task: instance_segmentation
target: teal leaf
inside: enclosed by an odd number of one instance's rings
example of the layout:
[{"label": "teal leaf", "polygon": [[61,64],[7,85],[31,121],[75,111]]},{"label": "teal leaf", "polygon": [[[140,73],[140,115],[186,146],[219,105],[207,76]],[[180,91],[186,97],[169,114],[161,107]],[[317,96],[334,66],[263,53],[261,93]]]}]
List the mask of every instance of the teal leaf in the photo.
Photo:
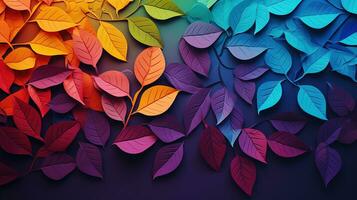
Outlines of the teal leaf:
[{"label": "teal leaf", "polygon": [[310,36],[309,34],[304,32],[299,28],[292,31],[291,30],[283,32],[285,33],[285,37],[287,41],[289,44],[290,45],[296,49],[303,52],[307,54],[311,54],[317,50],[318,46],[311,41]]},{"label": "teal leaf", "polygon": [[218,0],[198,0],[198,2],[203,4],[208,8],[212,7],[217,1]]},{"label": "teal leaf", "polygon": [[258,114],[263,110],[267,109],[273,106],[278,103],[282,95],[282,90],[281,81],[269,81],[260,85],[257,92],[257,100]]},{"label": "teal leaf", "polygon": [[210,22],[212,19],[212,15],[208,8],[204,5],[201,3],[196,3],[186,14],[186,15],[191,23],[195,21],[199,21]]},{"label": "teal leaf", "polygon": [[213,21],[219,26],[223,29],[226,30],[229,28],[229,15],[234,7],[243,1],[244,0],[220,0],[213,6],[212,11]]},{"label": "teal leaf", "polygon": [[356,32],[352,34],[340,41],[340,43],[342,43],[346,45],[352,45],[350,46],[355,45],[357,45],[357,32]]},{"label": "teal leaf", "polygon": [[341,0],[342,5],[345,10],[353,14],[357,14],[357,1],[355,0]]},{"label": "teal leaf", "polygon": [[330,60],[330,58],[331,52],[323,48],[320,48],[312,54],[307,57],[302,63],[303,68],[304,70],[304,74],[318,73],[324,70],[327,66]]},{"label": "teal leaf", "polygon": [[241,60],[248,60],[252,59],[256,57],[265,51],[268,48],[265,46],[265,42],[264,38],[260,37],[254,37],[251,35],[247,34],[243,33],[245,34],[240,34],[233,36],[231,40],[228,41],[227,47],[233,56]]},{"label": "teal leaf", "polygon": [[250,3],[250,1],[244,1],[237,5],[231,12],[229,20],[230,26],[235,34],[242,33],[250,29],[254,24],[256,17],[257,7],[257,3],[255,2]]},{"label": "teal leaf", "polygon": [[338,17],[341,13],[340,11],[329,4],[320,2],[312,2],[306,6],[310,9],[305,9],[302,14],[298,17],[302,22],[311,28],[317,29],[321,29],[325,27]]},{"label": "teal leaf", "polygon": [[274,43],[274,47],[267,50],[267,51],[264,58],[266,64],[270,67],[273,72],[281,74],[287,74],[290,69],[292,65],[292,58],[290,54],[285,47],[277,43]]},{"label": "teal leaf", "polygon": [[267,6],[270,13],[277,15],[286,15],[291,13],[299,4],[302,0],[266,0],[266,6]]},{"label": "teal leaf", "polygon": [[266,6],[262,4],[258,4],[257,6],[257,10],[255,24],[255,29],[254,34],[256,34],[264,28],[267,24],[269,22],[270,16],[269,12]]},{"label": "teal leaf", "polygon": [[326,115],[326,101],[324,96],[321,92],[320,90],[313,86],[309,85],[300,85],[299,87],[299,91],[297,97],[298,103],[301,109],[305,112],[313,116],[323,120],[327,120]]}]

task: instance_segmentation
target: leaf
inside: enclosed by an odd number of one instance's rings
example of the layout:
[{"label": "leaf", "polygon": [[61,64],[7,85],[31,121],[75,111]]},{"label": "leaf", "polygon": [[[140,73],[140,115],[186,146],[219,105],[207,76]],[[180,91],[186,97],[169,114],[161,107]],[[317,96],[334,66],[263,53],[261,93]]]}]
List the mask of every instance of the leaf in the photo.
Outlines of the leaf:
[{"label": "leaf", "polygon": [[41,118],[37,111],[34,108],[27,104],[23,101],[17,98],[15,98],[14,103],[14,112],[13,119],[15,124],[18,129],[27,135],[32,137],[41,141],[43,140],[40,134],[41,130]]},{"label": "leaf", "polygon": [[84,173],[88,175],[100,178],[103,178],[102,159],[102,158],[101,154],[99,150],[96,146],[86,143],[80,142],[80,147],[77,153],[76,158],[76,162],[79,170]]},{"label": "leaf", "polygon": [[103,109],[107,116],[109,116],[111,119],[124,122],[127,111],[127,106],[124,99],[120,98],[115,98],[104,95],[102,97],[102,103]]},{"label": "leaf", "polygon": [[238,142],[239,140],[239,145],[242,151],[249,156],[255,159],[264,163],[267,163],[266,158],[267,144],[267,140],[264,134],[260,131],[255,129],[250,128],[247,128],[243,129],[239,137]]},{"label": "leaf", "polygon": [[254,82],[249,81],[245,82],[246,81],[242,81],[239,79],[234,79],[234,86],[235,90],[241,98],[249,104],[251,105],[255,94],[256,88],[256,86]]},{"label": "leaf", "polygon": [[169,116],[162,119],[157,119],[149,123],[148,126],[155,135],[162,141],[166,143],[170,143],[175,141],[185,136],[182,132],[180,125],[176,122],[178,121],[176,117],[173,116]]},{"label": "leaf", "polygon": [[163,147],[156,153],[153,170],[153,179],[157,178],[157,177],[165,175],[170,173],[174,171],[179,165],[182,161],[183,155],[183,147],[184,143],[179,143],[175,144],[171,144]]},{"label": "leaf", "polygon": [[322,93],[318,89],[313,86],[309,85],[300,85],[299,88],[298,96],[297,97],[298,103],[301,109],[305,112],[313,116],[323,120],[327,120],[326,115],[326,102],[324,97]]},{"label": "leaf", "polygon": [[11,182],[15,180],[16,179],[22,175],[16,171],[8,166],[2,163],[0,163],[0,184],[1,186]]},{"label": "leaf", "polygon": [[33,73],[31,79],[29,80],[29,84],[39,89],[44,89],[52,87],[60,84],[64,82],[64,81],[72,72],[66,69],[65,67],[56,65],[46,65],[36,69]]},{"label": "leaf", "polygon": [[211,8],[217,1],[218,0],[199,0],[197,1],[207,6],[207,8]]},{"label": "leaf", "polygon": [[334,118],[336,119],[331,119],[325,122],[324,123],[320,128],[318,132],[317,139],[318,144],[323,142],[324,143],[327,145],[329,145],[336,141],[341,133],[345,123],[346,124],[347,124],[346,119],[342,118]]},{"label": "leaf", "polygon": [[114,7],[117,13],[124,8],[131,2],[134,0],[108,0],[108,3]]},{"label": "leaf", "polygon": [[12,154],[21,155],[31,155],[32,153],[32,149],[31,144],[29,140],[26,135],[19,130],[15,128],[11,127],[0,127],[0,145],[1,149],[2,149],[8,153]]},{"label": "leaf", "polygon": [[231,162],[230,169],[231,176],[235,182],[244,192],[250,196],[252,195],[252,193],[256,178],[256,168],[253,162],[245,158],[238,155],[236,156],[235,156]]},{"label": "leaf", "polygon": [[183,15],[184,13],[170,0],[146,0],[142,3],[145,5],[143,5],[148,14],[155,19],[162,20],[166,20],[174,17]]},{"label": "leaf", "polygon": [[223,29],[226,30],[229,28],[229,14],[227,13],[231,13],[232,9],[241,2],[243,1],[241,0],[220,0],[213,6],[212,11],[213,21],[219,26]]},{"label": "leaf", "polygon": [[221,35],[222,31],[221,29],[212,24],[207,23],[203,22],[195,22],[191,24],[190,24],[183,35],[183,39],[189,44],[194,47],[199,48],[207,48],[211,46],[219,37]]},{"label": "leaf", "polygon": [[187,20],[190,22],[200,21],[204,22],[208,22],[212,21],[212,15],[210,11],[207,7],[207,6],[199,2],[198,2],[194,4],[193,5],[190,10],[186,11],[185,15],[187,16]]},{"label": "leaf", "polygon": [[299,4],[302,0],[272,0],[271,2],[270,0],[267,6],[270,13],[277,15],[287,15],[291,13]]},{"label": "leaf", "polygon": [[234,146],[236,139],[238,139],[239,136],[243,127],[244,120],[242,111],[240,110],[238,106],[235,106],[230,116],[229,120],[227,120],[221,124],[221,125],[219,128],[220,130],[230,143],[232,147]]},{"label": "leaf", "polygon": [[157,139],[148,128],[143,126],[138,125],[136,126],[129,126],[123,129],[116,138],[113,144],[115,145],[123,151],[129,154],[138,154],[143,152],[152,146],[157,140]]},{"label": "leaf", "polygon": [[217,125],[221,123],[233,110],[234,106],[234,99],[232,94],[231,94],[224,86],[213,93],[211,97],[211,103],[212,109],[215,114],[217,121]]},{"label": "leaf", "polygon": [[64,55],[68,54],[68,51],[63,42],[60,38],[56,33],[49,33],[42,31],[40,31],[33,40],[29,42],[30,45],[33,51],[37,53],[37,54],[49,56]]},{"label": "leaf", "polygon": [[70,173],[76,168],[76,164],[73,158],[70,156],[66,154],[53,154],[51,155],[46,157],[41,164],[41,171],[49,178],[53,180],[60,180],[62,179]]},{"label": "leaf", "polygon": [[102,47],[99,41],[95,36],[88,32],[84,30],[75,31],[77,30],[75,30],[72,35],[73,39],[73,46],[74,52],[77,56],[80,61],[85,64],[92,65],[95,69],[97,66],[97,64],[102,54]]},{"label": "leaf", "polygon": [[51,100],[51,91],[50,89],[40,90],[35,88],[30,85],[28,87],[28,92],[31,98],[39,109],[42,117],[43,117],[46,115],[50,108],[49,104]]},{"label": "leaf", "polygon": [[286,31],[284,32],[286,41],[287,41],[289,45],[290,45],[296,49],[305,53],[309,55],[315,52],[318,48],[318,46],[313,42],[311,40],[310,36],[308,32],[304,32],[302,29],[298,28],[297,28],[293,31]]},{"label": "leaf", "polygon": [[349,12],[353,14],[357,14],[357,2],[353,0],[341,0],[341,3],[344,9]]},{"label": "leaf", "polygon": [[345,45],[349,45],[353,46],[357,45],[357,32],[353,33],[340,41],[338,42],[345,44]]},{"label": "leaf", "polygon": [[103,111],[101,100],[101,95],[94,85],[95,84],[91,76],[85,73],[83,73],[84,77],[83,78],[83,92],[84,102],[86,106],[87,107],[93,110],[98,111]]},{"label": "leaf", "polygon": [[21,89],[12,94],[11,94],[5,98],[0,102],[0,108],[5,112],[7,116],[9,116],[13,115],[14,105],[15,98],[18,98],[23,101],[27,103],[29,100],[29,95],[26,89],[24,88],[22,89]]},{"label": "leaf", "polygon": [[188,66],[194,71],[202,75],[207,77],[208,75],[211,64],[210,55],[209,57],[208,51],[194,48],[189,45],[188,44],[184,39],[181,39],[179,43],[179,50],[182,58],[187,66]]},{"label": "leaf", "polygon": [[76,26],[76,25],[71,18],[65,11],[58,7],[50,6],[41,6],[39,10],[40,10],[38,14],[35,16],[34,21],[39,25],[41,29],[47,32],[57,32],[71,28]]},{"label": "leaf", "polygon": [[265,5],[258,3],[257,8],[257,13],[255,21],[255,29],[254,34],[256,34],[262,30],[268,23],[270,19],[270,15],[268,9]]},{"label": "leaf", "polygon": [[315,163],[319,171],[321,176],[323,179],[326,186],[327,186],[330,181],[335,177],[340,170],[341,168],[341,158],[337,151],[331,148],[327,145],[323,143],[322,143],[316,148],[315,153]]},{"label": "leaf", "polygon": [[246,34],[240,34],[232,37],[229,41],[227,45],[227,47],[231,54],[238,59],[243,60],[248,60],[252,59],[256,57],[268,49],[265,45],[265,40],[261,38],[254,38],[253,36]]},{"label": "leaf", "polygon": [[256,2],[244,1],[234,7],[230,15],[229,22],[234,34],[237,34],[245,32],[251,28],[254,24],[256,18],[257,12],[257,6],[258,4]]},{"label": "leaf", "polygon": [[121,72],[117,71],[106,71],[98,76],[94,76],[94,80],[97,86],[109,94],[116,97],[120,97],[129,96],[129,81],[125,74]]},{"label": "leaf", "polygon": [[159,30],[154,22],[149,19],[144,17],[140,17],[136,16],[137,17],[131,17],[127,18],[128,22],[129,30],[130,34],[139,42],[149,46],[162,47],[162,43]]},{"label": "leaf", "polygon": [[307,119],[301,116],[296,113],[289,112],[285,112],[283,113],[279,113],[271,118],[270,122],[271,122],[274,128],[281,132],[287,132],[292,134],[296,134],[303,129],[307,122]]},{"label": "leaf", "polygon": [[103,47],[109,54],[118,59],[124,61],[126,61],[127,57],[127,52],[128,46],[127,41],[123,33],[118,29],[114,26],[109,23],[105,22],[100,22],[100,25],[98,29],[97,34],[98,39]]},{"label": "leaf", "polygon": [[84,77],[83,73],[80,69],[77,69],[73,70],[71,75],[70,75],[63,81],[63,85],[64,89],[68,95],[79,102],[84,105],[84,93],[83,88],[84,90],[84,85],[83,81]]},{"label": "leaf", "polygon": [[300,155],[301,155],[309,150],[309,147],[304,144],[299,138],[292,134],[287,132],[276,132],[269,136],[268,141],[269,146],[275,154],[276,154],[281,157],[288,158],[296,157]]},{"label": "leaf", "polygon": [[217,128],[212,126],[209,126],[204,129],[202,133],[199,141],[199,145],[200,153],[201,155],[210,167],[216,171],[218,171],[221,167],[222,162],[226,153],[226,143],[225,139],[222,134]]},{"label": "leaf", "polygon": [[6,4],[5,5],[14,10],[20,11],[27,10],[30,12],[31,2],[31,0],[4,0],[2,1]]},{"label": "leaf", "polygon": [[202,87],[200,79],[198,78],[188,66],[184,64],[172,63],[173,64],[169,64],[165,71],[165,76],[173,86],[179,90],[187,92],[192,94],[198,92],[198,90]]},{"label": "leaf", "polygon": [[335,85],[329,85],[329,88],[327,96],[327,100],[330,107],[336,114],[340,116],[344,116],[353,111],[355,107],[355,101],[351,94],[346,91],[342,88]]},{"label": "leaf", "polygon": [[52,110],[58,113],[64,114],[72,110],[77,104],[74,100],[67,95],[63,93],[57,95],[51,100],[50,105],[51,110]]},{"label": "leaf", "polygon": [[260,85],[257,92],[257,101],[258,113],[259,113],[263,110],[267,109],[273,106],[278,103],[281,98],[282,94],[282,90],[281,81],[269,81]]},{"label": "leaf", "polygon": [[279,44],[275,44],[273,48],[267,50],[267,51],[264,58],[266,64],[270,67],[273,72],[281,74],[287,74],[290,69],[292,65],[292,58],[290,54],[283,46]]},{"label": "leaf", "polygon": [[149,85],[159,79],[165,70],[165,59],[163,54],[160,48],[156,47],[149,47],[151,48],[147,48],[140,53],[135,60],[134,69],[135,76],[139,83],[143,86]]},{"label": "leaf", "polygon": [[30,69],[35,67],[36,57],[34,53],[29,49],[24,47],[19,47],[12,51],[5,57],[4,62],[8,67],[14,70],[25,70]]},{"label": "leaf", "polygon": [[110,132],[110,126],[108,120],[100,113],[94,111],[91,111],[87,112],[87,117],[83,128],[86,139],[92,143],[97,145],[104,146],[109,138]]},{"label": "leaf", "polygon": [[331,53],[330,52],[323,48],[320,48],[312,54],[307,57],[306,60],[303,61],[302,64],[304,70],[304,74],[318,73],[324,70],[327,66],[330,60]]},{"label": "leaf", "polygon": [[304,23],[308,26],[315,29],[321,29],[327,26],[341,14],[339,10],[334,8],[334,7],[326,3],[318,2],[311,2],[306,6],[310,9],[305,9],[302,13],[298,18]]},{"label": "leaf", "polygon": [[188,134],[192,132],[204,119],[208,113],[208,112],[210,108],[210,95],[209,97],[210,91],[211,90],[204,88],[195,94],[191,96],[188,102],[184,108],[184,123],[186,130],[186,134]]},{"label": "leaf", "polygon": [[179,92],[179,91],[174,88],[162,85],[157,85],[155,86],[148,88],[150,89],[145,90],[141,97],[138,108],[137,108],[136,112],[139,113],[143,114],[147,116],[154,116],[159,115],[165,112],[170,108]]},{"label": "leaf", "polygon": [[11,48],[12,44],[11,46],[11,41],[10,36],[11,38],[11,33],[10,33],[11,31],[9,25],[4,21],[0,21],[0,26],[2,27],[0,31],[0,43],[5,43],[9,45]]},{"label": "leaf", "polygon": [[270,69],[263,67],[257,67],[250,65],[239,65],[234,71],[234,76],[239,79],[244,81],[248,81],[256,79],[262,76],[266,72]]},{"label": "leaf", "polygon": [[13,71],[7,67],[3,61],[1,59],[0,62],[0,75],[1,73],[0,80],[0,89],[4,91],[5,93],[9,94],[10,92],[10,88],[13,83],[15,79],[15,76]]}]

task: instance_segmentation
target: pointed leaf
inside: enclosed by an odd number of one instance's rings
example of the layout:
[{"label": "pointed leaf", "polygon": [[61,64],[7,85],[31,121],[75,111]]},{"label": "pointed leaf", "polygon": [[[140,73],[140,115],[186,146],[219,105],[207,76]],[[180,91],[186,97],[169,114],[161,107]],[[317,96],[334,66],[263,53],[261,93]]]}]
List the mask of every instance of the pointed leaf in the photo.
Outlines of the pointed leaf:
[{"label": "pointed leaf", "polygon": [[267,109],[273,106],[278,103],[282,95],[282,90],[281,81],[269,81],[260,85],[257,92],[257,101],[258,113],[259,113],[263,110]]},{"label": "pointed leaf", "polygon": [[179,124],[176,122],[178,121],[176,117],[172,116],[169,116],[162,119],[157,119],[151,122],[148,126],[157,137],[162,141],[166,143],[170,143],[175,141],[185,136],[182,131]]},{"label": "pointed leaf", "polygon": [[233,29],[234,34],[237,34],[245,32],[251,28],[254,24],[256,18],[257,12],[257,5],[259,5],[255,2],[247,1],[243,1],[233,8],[232,12],[231,12],[229,20],[231,28]]},{"label": "pointed leaf", "polygon": [[286,132],[276,132],[269,136],[268,141],[269,146],[275,154],[282,157],[287,158],[295,157],[301,155],[309,150],[309,147],[304,144],[298,137],[290,133]]},{"label": "pointed leaf", "polygon": [[276,15],[287,15],[291,13],[299,4],[303,0],[273,0],[271,1],[267,4],[269,12]]},{"label": "pointed leaf", "polygon": [[0,145],[1,149],[2,149],[8,153],[12,154],[21,155],[31,155],[32,153],[32,149],[31,144],[29,140],[26,135],[19,130],[15,128],[11,127],[0,127]]},{"label": "pointed leaf", "polygon": [[263,67],[255,67],[251,65],[239,65],[234,71],[234,76],[244,81],[247,81],[256,79],[260,77],[266,72],[270,69]]},{"label": "pointed leaf", "polygon": [[86,143],[79,142],[80,146],[80,147],[77,153],[76,158],[76,162],[79,170],[84,173],[88,175],[100,178],[103,178],[102,159],[102,158],[101,154],[99,150],[96,146]]},{"label": "pointed leaf", "polygon": [[26,10],[30,11],[31,4],[31,0],[4,0],[2,1],[6,4],[5,5],[12,9],[20,11]]},{"label": "pointed leaf", "polygon": [[72,72],[67,70],[66,68],[62,66],[52,65],[47,65],[38,68],[34,71],[31,78],[29,82],[29,84],[39,89],[44,89],[58,85],[62,83]]},{"label": "pointed leaf", "polygon": [[156,177],[162,176],[168,174],[172,172],[178,167],[182,160],[183,156],[183,143],[178,143],[176,144],[171,144],[163,147],[156,153],[153,170],[153,179],[158,178]]},{"label": "pointed leaf", "polygon": [[84,30],[80,30],[78,31],[74,31],[72,36],[73,38],[73,46],[74,52],[77,56],[79,60],[85,64],[92,65],[95,69],[97,66],[97,64],[102,54],[102,47],[100,43],[96,37],[90,33]]},{"label": "pointed leaf", "polygon": [[63,85],[64,89],[68,95],[79,102],[84,105],[84,90],[83,92],[84,86],[83,81],[84,77],[83,72],[79,69],[75,69],[70,76],[69,76],[63,81]]},{"label": "pointed leaf", "polygon": [[184,40],[192,46],[198,48],[207,48],[213,44],[218,38],[221,35],[222,31],[221,29],[212,24],[207,23],[203,22],[194,22],[188,26],[184,34],[183,35]]},{"label": "pointed leaf", "polygon": [[320,143],[324,143],[327,145],[329,145],[336,141],[341,133],[345,123],[347,123],[345,118],[337,118],[333,119],[330,119],[323,124],[320,128],[318,132],[317,138],[317,142]]},{"label": "pointed leaf", "polygon": [[247,154],[249,156],[255,159],[264,163],[267,163],[266,158],[267,144],[267,140],[265,136],[261,131],[254,129],[248,128],[246,128],[242,130],[242,132],[239,137],[239,145],[243,152]]},{"label": "pointed leaf", "polygon": [[0,75],[1,73],[0,80],[0,89],[7,93],[8,95],[10,92],[10,88],[12,85],[15,79],[15,77],[14,73],[11,69],[7,67],[3,61],[4,60],[0,60]]},{"label": "pointed leaf", "polygon": [[242,81],[239,79],[234,79],[234,86],[235,90],[241,98],[249,104],[252,104],[253,99],[255,94],[256,88],[256,86],[254,82],[250,81]]},{"label": "pointed leaf", "polygon": [[344,116],[353,111],[355,107],[355,101],[351,94],[346,91],[342,88],[335,85],[330,85],[327,95],[327,100],[330,107],[336,114],[340,116]]},{"label": "pointed leaf", "polygon": [[29,42],[30,46],[31,46],[32,50],[38,54],[48,56],[65,55],[69,53],[63,42],[60,38],[57,33],[50,33],[42,31],[40,31],[33,40]]},{"label": "pointed leaf", "polygon": [[97,145],[104,146],[109,138],[110,132],[110,126],[108,120],[104,116],[102,113],[99,113],[94,111],[91,111],[87,112],[87,117],[83,128],[86,139],[92,143]]},{"label": "pointed leaf", "polygon": [[94,76],[94,80],[96,84],[98,87],[106,92],[111,95],[117,97],[129,96],[129,81],[125,74],[121,72],[117,71],[106,71],[98,76]]},{"label": "pointed leaf", "polygon": [[170,0],[147,0],[145,1],[144,2],[144,7],[145,9],[152,18],[160,20],[164,20],[169,19],[174,17],[183,15],[183,11],[182,11]]},{"label": "pointed leaf", "polygon": [[244,192],[250,196],[252,195],[252,193],[256,178],[256,168],[253,162],[245,158],[238,155],[236,156],[235,156],[231,162],[230,169],[231,176],[235,182]]},{"label": "pointed leaf", "polygon": [[234,105],[234,99],[231,93],[224,87],[221,88],[213,93],[211,97],[211,103],[212,109],[215,114],[217,120],[217,124],[219,124],[232,112]]},{"label": "pointed leaf", "polygon": [[51,155],[46,157],[41,164],[41,171],[49,178],[53,180],[60,180],[62,179],[70,173],[76,168],[76,164],[73,158],[70,156],[66,154],[53,154]]},{"label": "pointed leaf", "polygon": [[326,102],[323,94],[318,89],[313,86],[307,85],[300,85],[297,100],[298,98],[298,103],[301,109],[305,112],[320,119],[324,120],[328,119],[326,117]]},{"label": "pointed leaf", "polygon": [[188,66],[184,64],[172,63],[173,64],[169,64],[165,71],[165,76],[175,88],[179,89],[179,90],[187,92],[192,94],[195,93],[202,87],[199,79]]},{"label": "pointed leaf", "polygon": [[47,32],[56,32],[71,28],[75,26],[77,26],[76,25],[71,18],[65,11],[58,7],[50,6],[41,6],[39,10],[40,10],[38,14],[35,16],[34,21],[36,21],[42,30],[46,31]]},{"label": "pointed leaf", "polygon": [[51,101],[50,106],[51,110],[55,111],[55,112],[63,114],[68,112],[70,111],[75,107],[77,103],[71,98],[67,95],[63,93],[56,95]]},{"label": "pointed leaf", "polygon": [[40,90],[35,88],[30,85],[28,87],[28,92],[31,98],[35,103],[39,109],[41,113],[42,118],[43,117],[46,115],[50,108],[49,104],[51,100],[51,91],[50,89]]},{"label": "pointed leaf", "polygon": [[352,45],[350,46],[355,45],[357,45],[357,32],[356,32],[354,33],[353,33],[340,41],[340,43],[342,43],[346,45]]},{"label": "pointed leaf", "polygon": [[138,41],[146,45],[160,47],[162,47],[162,43],[159,30],[154,22],[149,19],[148,18],[135,16],[136,17],[131,17],[127,18],[129,27],[129,31],[132,36]]},{"label": "pointed leaf", "polygon": [[271,118],[270,122],[271,122],[274,128],[281,132],[287,132],[292,134],[296,134],[303,129],[307,122],[307,119],[295,113],[290,112],[286,112],[284,113],[279,113]]},{"label": "pointed leaf", "polygon": [[340,170],[341,168],[341,158],[337,151],[331,148],[327,145],[323,143],[320,143],[315,152],[315,163],[323,179],[326,186],[327,186],[330,181],[335,177]]},{"label": "pointed leaf", "polygon": [[357,2],[353,0],[341,0],[342,5],[344,9],[353,14],[357,14]]},{"label": "pointed leaf", "polygon": [[102,97],[102,103],[103,109],[107,116],[109,116],[111,119],[124,122],[127,111],[127,106],[124,99],[120,98],[115,98],[104,95]]},{"label": "pointed leaf", "polygon": [[14,70],[25,70],[30,69],[35,67],[36,59],[35,54],[29,49],[25,47],[19,47],[12,51],[5,57],[4,62],[8,67]]}]

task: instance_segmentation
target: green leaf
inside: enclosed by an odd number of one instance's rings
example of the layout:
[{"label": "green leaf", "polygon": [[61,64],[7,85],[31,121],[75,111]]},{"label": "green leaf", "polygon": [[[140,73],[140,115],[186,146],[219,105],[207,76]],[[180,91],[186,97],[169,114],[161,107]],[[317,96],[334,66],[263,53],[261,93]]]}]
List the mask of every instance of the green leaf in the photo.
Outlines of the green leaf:
[{"label": "green leaf", "polygon": [[153,46],[162,47],[162,44],[159,30],[154,22],[147,18],[143,17],[129,17],[128,19],[127,17],[129,29],[130,34],[138,41],[146,45]]},{"label": "green leaf", "polygon": [[258,114],[263,110],[267,109],[273,106],[278,103],[282,95],[282,90],[281,81],[269,81],[260,85],[257,92],[257,100]]},{"label": "green leaf", "polygon": [[326,101],[324,96],[321,92],[320,90],[313,86],[309,85],[300,85],[299,88],[298,96],[297,97],[298,103],[301,109],[305,112],[313,116],[323,120],[327,120],[326,115]]},{"label": "green leaf", "polygon": [[310,27],[316,29],[321,29],[327,26],[341,14],[341,12],[337,9],[330,5],[326,3],[318,2],[312,2],[306,6],[310,9],[305,9],[302,13],[298,18],[305,24]]},{"label": "green leaf", "polygon": [[204,4],[206,6],[208,7],[206,8],[209,8],[213,6],[217,1],[218,0],[198,0],[198,2]]},{"label": "green leaf", "polygon": [[267,3],[266,4],[270,13],[277,15],[286,15],[291,13],[298,5],[302,0],[266,0]]},{"label": "green leaf", "polygon": [[146,0],[143,4],[144,7],[148,14],[155,19],[162,20],[164,20],[183,15],[183,11],[182,11],[170,0]]},{"label": "green leaf", "polygon": [[330,60],[330,57],[331,53],[325,49],[324,48],[320,48],[312,54],[307,57],[306,60],[303,61],[302,64],[304,70],[304,74],[318,73],[324,70],[327,66]]},{"label": "green leaf", "polygon": [[352,34],[340,41],[342,43],[346,45],[357,45],[357,32],[356,32]]},{"label": "green leaf", "polygon": [[342,5],[345,10],[353,14],[357,14],[357,1],[355,0],[341,0]]}]

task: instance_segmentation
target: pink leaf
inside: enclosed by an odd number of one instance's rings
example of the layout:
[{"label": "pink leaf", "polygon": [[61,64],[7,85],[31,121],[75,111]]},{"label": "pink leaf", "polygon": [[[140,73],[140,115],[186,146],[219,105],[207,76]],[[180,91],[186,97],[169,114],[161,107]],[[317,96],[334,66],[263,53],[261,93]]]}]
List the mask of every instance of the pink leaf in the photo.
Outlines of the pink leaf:
[{"label": "pink leaf", "polygon": [[31,78],[29,82],[29,84],[39,89],[44,89],[61,84],[72,72],[66,69],[65,67],[56,65],[47,65],[38,68],[34,71]]},{"label": "pink leaf", "polygon": [[245,158],[238,155],[231,161],[230,171],[232,177],[235,182],[244,192],[250,196],[252,195],[252,191],[256,180],[256,168],[253,162]]},{"label": "pink leaf", "polygon": [[83,72],[79,69],[75,69],[71,75],[65,80],[64,79],[63,85],[65,90],[68,95],[79,102],[83,105],[84,105],[83,86],[83,77],[84,79]]},{"label": "pink leaf", "polygon": [[127,111],[127,106],[124,99],[120,98],[115,98],[104,95],[102,97],[102,104],[104,112],[108,115],[111,119],[119,121],[124,121]]},{"label": "pink leaf", "polygon": [[50,108],[49,104],[51,100],[51,90],[49,89],[40,90],[35,88],[30,85],[28,85],[28,92],[31,98],[37,106],[39,109],[41,113],[42,118],[43,117],[46,115]]},{"label": "pink leaf", "polygon": [[298,137],[290,133],[284,132],[276,132],[270,136],[268,140],[269,147],[271,148],[274,153],[282,157],[289,158],[298,156],[308,151],[309,149]]},{"label": "pink leaf", "polygon": [[129,81],[127,77],[122,72],[114,71],[108,71],[104,73],[103,73],[98,77],[94,77],[94,80],[98,87],[106,92],[111,95],[117,97],[129,96]]},{"label": "pink leaf", "polygon": [[246,128],[242,130],[242,131],[239,138],[239,145],[243,152],[247,154],[249,156],[255,159],[264,163],[267,163],[266,158],[267,144],[267,140],[265,136],[261,131],[255,129],[247,128]]}]

